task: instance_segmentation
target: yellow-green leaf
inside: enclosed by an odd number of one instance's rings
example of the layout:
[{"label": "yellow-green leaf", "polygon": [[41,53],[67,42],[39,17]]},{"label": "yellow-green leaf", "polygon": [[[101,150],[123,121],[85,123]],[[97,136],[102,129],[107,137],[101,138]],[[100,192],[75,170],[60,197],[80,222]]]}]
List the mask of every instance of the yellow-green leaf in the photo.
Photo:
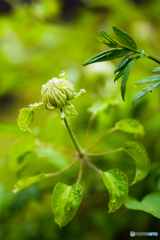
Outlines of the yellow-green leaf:
[{"label": "yellow-green leaf", "polygon": [[122,131],[125,132],[129,133],[134,134],[144,135],[144,130],[143,126],[138,120],[130,118],[126,119],[123,119],[117,122],[115,126],[116,128],[117,129]]},{"label": "yellow-green leaf", "polygon": [[28,177],[23,178],[18,181],[14,186],[13,192],[16,193],[29,186],[33,184],[34,183],[38,182],[43,179],[45,178],[45,173],[38,173],[38,174]]},{"label": "yellow-green leaf", "polygon": [[31,131],[29,130],[28,125],[29,125],[33,122],[34,118],[34,111],[30,108],[23,108],[18,112],[20,112],[18,118],[17,122],[20,129],[24,131],[26,131],[28,130]]},{"label": "yellow-green leaf", "polygon": [[110,201],[108,205],[109,209],[109,212],[113,212],[121,207],[121,206],[125,201],[128,195],[128,181],[126,176],[121,170],[117,169],[112,169],[110,170],[105,172],[101,171],[102,177],[105,185],[109,193],[110,197]]}]

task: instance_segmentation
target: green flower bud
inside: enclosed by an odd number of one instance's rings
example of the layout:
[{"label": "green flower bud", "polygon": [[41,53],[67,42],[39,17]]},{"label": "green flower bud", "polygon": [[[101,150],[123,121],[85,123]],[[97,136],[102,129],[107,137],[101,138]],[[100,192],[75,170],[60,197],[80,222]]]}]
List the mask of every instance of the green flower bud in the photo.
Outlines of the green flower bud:
[{"label": "green flower bud", "polygon": [[63,73],[59,76],[62,78],[58,79],[59,78],[53,78],[53,79],[48,81],[46,84],[42,85],[42,99],[46,109],[52,111],[50,110],[54,110],[56,108],[61,108],[65,106],[67,102],[68,101],[73,99],[75,95],[73,85],[67,79],[67,77],[65,73]]}]

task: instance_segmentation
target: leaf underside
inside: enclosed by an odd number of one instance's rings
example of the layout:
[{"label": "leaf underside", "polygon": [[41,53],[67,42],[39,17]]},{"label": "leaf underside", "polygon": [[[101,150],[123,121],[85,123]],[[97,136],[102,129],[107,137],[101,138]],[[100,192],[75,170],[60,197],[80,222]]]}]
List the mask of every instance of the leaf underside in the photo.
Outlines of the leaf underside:
[{"label": "leaf underside", "polygon": [[139,142],[127,141],[129,142],[125,142],[122,147],[125,152],[132,157],[136,165],[136,172],[135,177],[132,183],[130,184],[132,185],[141,180],[145,178],[147,175],[150,169],[150,162],[146,151],[142,144],[138,143]]}]

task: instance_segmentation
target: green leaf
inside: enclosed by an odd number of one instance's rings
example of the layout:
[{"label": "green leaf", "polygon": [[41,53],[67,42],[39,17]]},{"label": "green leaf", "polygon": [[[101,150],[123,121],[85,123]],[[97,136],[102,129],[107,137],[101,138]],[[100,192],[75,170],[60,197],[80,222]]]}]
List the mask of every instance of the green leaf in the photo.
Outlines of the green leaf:
[{"label": "green leaf", "polygon": [[150,83],[151,82],[160,81],[160,75],[153,75],[155,76],[150,76],[135,83],[137,84],[135,85],[139,84]]},{"label": "green leaf", "polygon": [[160,72],[160,67],[155,68],[152,72],[152,73],[159,72]]},{"label": "green leaf", "polygon": [[102,30],[100,31],[102,35],[102,36],[108,40],[109,41],[118,45],[120,45],[120,43],[111,37],[106,31]]},{"label": "green leaf", "polygon": [[18,181],[14,186],[13,192],[16,193],[29,186],[35,183],[40,181],[45,178],[45,173],[39,173],[37,174],[36,174],[32,176],[23,178]]},{"label": "green leaf", "polygon": [[135,198],[128,196],[127,201],[126,199],[125,206],[129,209],[136,210],[140,210],[148,213],[160,219],[160,192],[153,192],[149,194],[148,194],[140,201],[136,200]]},{"label": "green leaf", "polygon": [[55,187],[54,189],[52,203],[52,207],[54,216],[54,220],[60,227],[64,226],[73,218],[76,213],[81,202],[82,196],[82,189],[80,185],[79,184],[75,184],[71,186],[61,183],[58,183]]},{"label": "green leaf", "polygon": [[44,110],[45,108],[44,104],[42,103],[44,102],[41,102],[37,103],[31,104],[28,106],[32,109],[37,110]]},{"label": "green leaf", "polygon": [[64,105],[63,110],[61,114],[61,119],[64,119],[66,116],[73,117],[73,118],[78,116],[78,113],[74,107],[72,103],[71,105],[68,101],[65,106]]},{"label": "green leaf", "polygon": [[125,142],[122,147],[124,151],[132,157],[135,162],[136,166],[136,172],[135,177],[132,183],[130,184],[132,185],[141,180],[145,178],[149,172],[150,168],[150,162],[146,151],[142,144],[138,143],[139,142],[127,141],[129,142]]},{"label": "green leaf", "polygon": [[130,52],[130,50],[126,49],[118,48],[120,49],[111,49],[107,51],[103,52],[99,54],[98,54],[85,62],[83,65],[84,66],[94,63],[99,62],[107,61],[122,57]]},{"label": "green leaf", "polygon": [[118,104],[118,101],[113,99],[101,98],[103,99],[100,99],[94,103],[91,107],[88,108],[88,111],[92,113],[97,114],[97,113],[109,108],[109,106],[113,106]]},{"label": "green leaf", "polygon": [[122,30],[114,26],[113,27],[112,26],[113,30],[118,37],[129,47],[133,49],[137,50],[137,46],[135,42],[131,36]]},{"label": "green leaf", "polygon": [[116,76],[114,80],[115,83],[123,74],[124,70],[125,69],[123,69],[119,71]]},{"label": "green leaf", "polygon": [[118,47],[119,45],[121,48],[121,44],[110,36],[108,33],[103,30],[101,30],[101,33],[104,38],[108,40],[108,41],[105,40],[101,38],[96,38],[99,40],[103,43],[109,47],[114,48]]},{"label": "green leaf", "polygon": [[118,65],[116,67],[114,72],[115,74],[124,68],[130,60],[131,56],[132,56],[136,53],[131,53],[127,55],[118,63]]},{"label": "green leaf", "polygon": [[[9,150],[9,152],[7,158],[9,166],[11,169],[11,170],[16,172],[19,171],[25,167],[31,159],[31,154],[29,158],[28,154],[32,153],[32,149],[36,146],[36,140],[31,137],[26,137],[28,136],[24,137],[23,137],[15,141],[11,146]],[[32,156],[33,158],[33,153]],[[34,156],[35,158],[35,155]]]},{"label": "green leaf", "polygon": [[105,185],[109,193],[110,197],[110,201],[108,205],[109,209],[109,212],[113,212],[121,207],[121,206],[125,201],[128,195],[128,181],[126,176],[121,170],[117,169],[112,169],[106,172],[101,171],[102,177]]},{"label": "green leaf", "polygon": [[127,82],[131,69],[132,68],[134,63],[137,59],[136,57],[132,59],[127,65],[124,70],[122,78],[121,87],[121,92],[122,98],[125,102],[125,94]]},{"label": "green leaf", "polygon": [[116,128],[117,129],[122,131],[125,132],[129,133],[134,134],[144,135],[144,130],[143,126],[138,120],[130,118],[126,119],[123,119],[117,122],[115,126]]},{"label": "green leaf", "polygon": [[139,92],[133,100],[132,104],[133,102],[133,104],[138,100],[149,92],[153,92],[151,91],[160,85],[160,82],[157,83],[152,83],[143,89],[141,89],[143,90]]},{"label": "green leaf", "polygon": [[18,112],[20,112],[18,118],[17,122],[20,129],[24,131],[31,130],[29,130],[28,125],[32,123],[34,119],[34,111],[30,108],[23,108]]}]

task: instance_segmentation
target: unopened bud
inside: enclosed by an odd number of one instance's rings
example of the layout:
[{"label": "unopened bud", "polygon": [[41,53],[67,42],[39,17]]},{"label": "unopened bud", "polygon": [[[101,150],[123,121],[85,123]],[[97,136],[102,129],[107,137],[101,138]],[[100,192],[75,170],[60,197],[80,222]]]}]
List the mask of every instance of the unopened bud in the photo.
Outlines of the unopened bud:
[{"label": "unopened bud", "polygon": [[72,84],[66,78],[62,78],[58,79],[59,78],[53,78],[53,79],[48,81],[45,85],[42,85],[42,99],[45,106],[47,110],[54,110],[54,108],[61,108],[66,105],[67,101],[72,100],[74,97],[74,88]]}]

